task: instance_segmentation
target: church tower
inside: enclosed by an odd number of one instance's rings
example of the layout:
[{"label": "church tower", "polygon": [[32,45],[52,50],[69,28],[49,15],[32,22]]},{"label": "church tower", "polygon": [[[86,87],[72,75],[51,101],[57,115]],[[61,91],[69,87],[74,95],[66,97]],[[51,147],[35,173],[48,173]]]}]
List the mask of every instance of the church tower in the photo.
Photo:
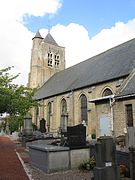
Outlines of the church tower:
[{"label": "church tower", "polygon": [[45,38],[42,38],[42,37],[38,31],[33,39],[33,45],[31,53],[31,60],[29,77],[28,82],[28,87],[33,88],[38,88],[42,86],[51,76],[60,71],[65,69],[65,48],[58,45],[50,33],[49,31]]}]

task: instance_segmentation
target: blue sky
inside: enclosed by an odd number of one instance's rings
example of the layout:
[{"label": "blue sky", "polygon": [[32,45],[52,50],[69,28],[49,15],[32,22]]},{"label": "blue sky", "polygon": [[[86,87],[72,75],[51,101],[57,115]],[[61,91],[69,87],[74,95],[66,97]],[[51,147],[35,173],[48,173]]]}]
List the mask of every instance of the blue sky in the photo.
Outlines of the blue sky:
[{"label": "blue sky", "polygon": [[58,11],[56,15],[51,18],[50,19],[50,15],[47,15],[43,17],[36,17],[32,16],[32,17],[28,19],[28,23],[27,26],[30,30],[34,32],[38,29],[44,28],[48,28],[50,26],[54,26],[59,23],[65,25],[66,25],[72,22],[82,25],[88,30],[89,34],[89,36],[93,36],[100,32],[102,29],[107,28],[111,28],[115,23],[120,21],[125,23],[129,20],[134,18],[135,16],[135,0],[101,0],[63,0],[62,6]]},{"label": "blue sky", "polygon": [[50,28],[50,32],[58,44],[65,47],[65,51],[66,67],[69,67],[75,64],[83,61],[91,57],[100,53],[129,40],[135,37],[135,0],[66,0],[5,0],[1,3],[0,10],[0,22],[1,26],[0,31],[0,55],[1,59],[0,64],[0,68],[4,68],[8,66],[14,66],[14,73],[21,73],[17,82],[21,84],[27,84],[28,78],[28,74],[30,70],[30,64],[32,43],[32,39],[38,29],[44,38],[48,32],[48,27]]}]

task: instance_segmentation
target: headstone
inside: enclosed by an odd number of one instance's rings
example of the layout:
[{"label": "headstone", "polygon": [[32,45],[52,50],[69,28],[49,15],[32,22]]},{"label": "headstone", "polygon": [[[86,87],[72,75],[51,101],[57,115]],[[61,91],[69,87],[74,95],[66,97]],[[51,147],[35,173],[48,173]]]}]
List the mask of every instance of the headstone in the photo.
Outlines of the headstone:
[{"label": "headstone", "polygon": [[14,140],[18,140],[19,138],[19,132],[16,132],[16,131],[12,133],[12,137]]},{"label": "headstone", "polygon": [[40,129],[39,129],[41,133],[45,133],[46,131],[46,122],[44,118],[43,117],[40,121]]},{"label": "headstone", "polygon": [[44,134],[37,130],[33,132],[33,135],[34,139],[43,139],[45,137]]},{"label": "headstone", "polygon": [[8,121],[6,124],[6,129],[5,130],[6,134],[10,134],[9,125]]},{"label": "headstone", "polygon": [[68,146],[72,148],[73,146],[73,148],[78,147],[82,147],[86,146],[86,127],[81,124],[78,125],[70,127],[67,127],[67,142]]},{"label": "headstone", "polygon": [[31,136],[33,132],[32,123],[32,117],[30,115],[26,115],[24,119],[24,124],[23,135],[26,136]]},{"label": "headstone", "polygon": [[131,179],[134,180],[135,180],[135,147],[129,147],[130,157],[130,171]]},{"label": "headstone", "polygon": [[116,158],[116,148],[115,143],[112,137],[108,136],[101,136],[101,137],[97,139],[97,142],[95,146],[96,148],[96,167],[94,169],[94,180],[118,180],[119,178],[119,173]]},{"label": "headstone", "polygon": [[2,129],[0,133],[0,137],[1,136],[5,135],[5,133],[3,129]]}]

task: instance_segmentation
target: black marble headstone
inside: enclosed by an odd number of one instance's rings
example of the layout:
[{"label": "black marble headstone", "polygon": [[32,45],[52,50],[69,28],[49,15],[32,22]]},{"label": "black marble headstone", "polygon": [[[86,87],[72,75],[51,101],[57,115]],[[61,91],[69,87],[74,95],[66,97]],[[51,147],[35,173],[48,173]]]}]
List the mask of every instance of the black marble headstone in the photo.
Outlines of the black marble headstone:
[{"label": "black marble headstone", "polygon": [[45,133],[46,131],[46,122],[44,118],[43,117],[40,121],[40,129],[39,129],[41,133]]},{"label": "black marble headstone", "polygon": [[78,125],[70,127],[67,127],[67,143],[69,147],[73,148],[78,147],[82,147],[86,146],[86,127],[84,125],[80,124]]}]

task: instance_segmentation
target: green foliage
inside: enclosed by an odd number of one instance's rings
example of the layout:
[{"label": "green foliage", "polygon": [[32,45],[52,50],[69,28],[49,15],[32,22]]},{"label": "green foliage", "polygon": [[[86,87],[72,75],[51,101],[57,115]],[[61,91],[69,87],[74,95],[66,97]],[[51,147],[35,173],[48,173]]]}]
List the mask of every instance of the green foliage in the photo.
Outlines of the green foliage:
[{"label": "green foliage", "polygon": [[34,92],[35,94],[35,89],[33,89],[26,87],[22,85],[18,85],[13,83],[13,80],[18,77],[19,74],[14,76],[9,74],[9,70],[10,71],[12,67],[10,67],[0,70],[0,114],[5,113],[9,114],[9,118],[8,121],[11,132],[13,130],[17,130],[19,127],[23,118],[26,114],[33,106],[37,106],[37,102],[33,100]]},{"label": "green foliage", "polygon": [[91,158],[85,161],[81,164],[80,163],[79,169],[82,170],[88,170],[88,171],[92,170],[95,166],[95,159],[96,158],[92,157]]},{"label": "green foliage", "polygon": [[10,117],[6,117],[5,120],[6,125],[8,122],[9,128],[9,129],[11,133],[15,131],[19,131],[20,129],[23,124],[23,117],[21,116],[8,116]]},{"label": "green foliage", "polygon": [[29,111],[31,107],[36,105],[36,103],[33,99],[33,97],[35,90],[24,86],[22,85],[17,85],[12,83],[12,81],[19,75],[14,76],[10,75],[8,71],[11,70],[11,67],[8,68],[0,70],[0,113],[5,113],[5,112],[13,116],[15,116],[19,115],[23,116]]}]

